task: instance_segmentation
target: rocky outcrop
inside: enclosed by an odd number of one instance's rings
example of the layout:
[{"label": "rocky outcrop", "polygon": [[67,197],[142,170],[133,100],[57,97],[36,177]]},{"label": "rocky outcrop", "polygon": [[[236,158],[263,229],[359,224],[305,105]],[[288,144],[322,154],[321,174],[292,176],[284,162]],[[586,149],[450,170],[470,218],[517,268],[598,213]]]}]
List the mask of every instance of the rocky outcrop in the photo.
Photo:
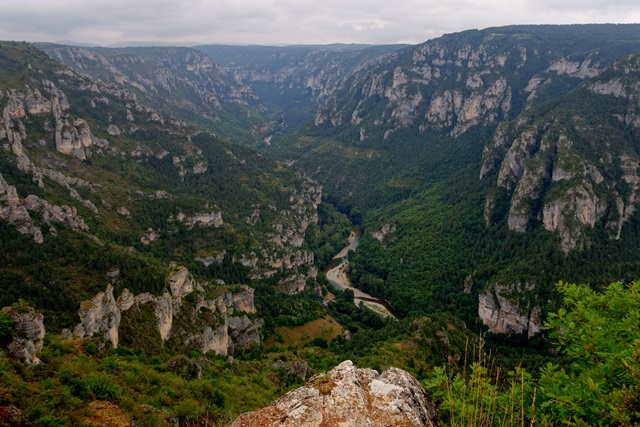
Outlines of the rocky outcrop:
[{"label": "rocky outcrop", "polygon": [[585,182],[568,189],[565,193],[545,203],[543,210],[543,222],[545,229],[558,233],[560,237],[561,247],[565,252],[577,247],[584,247],[587,243],[584,236],[583,229],[593,228],[598,220],[604,215],[606,207],[595,194],[591,182]]},{"label": "rocky outcrop", "polygon": [[48,99],[37,89],[27,88],[26,93],[11,91],[7,93],[9,99],[7,105],[4,109],[0,125],[5,129],[0,139],[4,136],[13,144],[19,143],[26,139],[24,120],[31,116],[51,115],[55,147],[59,152],[84,160],[91,155],[91,147],[95,145],[105,147],[108,142],[96,138],[92,133],[87,122],[80,118],[72,119],[66,111],[70,108],[66,95],[50,80],[43,80],[41,83]]},{"label": "rocky outcrop", "polygon": [[237,316],[229,317],[227,322],[229,335],[231,339],[229,342],[230,344],[228,348],[229,353],[233,354],[241,350],[250,350],[254,347],[259,345],[261,341],[261,328],[264,322],[260,321],[252,321],[245,315]]},{"label": "rocky outcrop", "polygon": [[39,227],[35,225],[26,208],[23,204],[18,195],[15,187],[8,184],[0,173],[0,219],[8,221],[8,223],[16,225],[18,230],[21,234],[33,236],[34,240],[38,243],[42,243],[44,239],[42,232]]},{"label": "rocky outcrop", "polygon": [[370,233],[373,238],[377,240],[378,240],[382,245],[384,241],[386,236],[395,232],[397,228],[396,224],[385,224],[381,227],[380,231],[375,231]]},{"label": "rocky outcrop", "polygon": [[0,219],[7,220],[10,224],[14,224],[21,233],[27,235],[31,235],[37,243],[43,243],[44,237],[40,228],[32,218],[29,212],[38,212],[41,219],[41,223],[49,225],[49,230],[55,230],[52,225],[52,221],[66,225],[75,231],[82,232],[88,232],[89,228],[81,217],[79,216],[75,207],[53,205],[35,195],[29,195],[25,199],[21,200],[17,193],[16,188],[8,184],[0,173]]},{"label": "rocky outcrop", "polygon": [[491,332],[498,334],[526,333],[529,338],[541,332],[541,311],[539,307],[531,306],[530,302],[524,303],[518,299],[530,300],[534,287],[530,285],[500,285],[496,284],[479,295],[478,315]]},{"label": "rocky outcrop", "polygon": [[213,351],[217,354],[227,355],[248,349],[261,343],[260,331],[263,323],[261,319],[249,319],[246,314],[256,313],[252,289],[246,286],[240,286],[232,290],[225,290],[221,295],[214,299],[207,298],[207,291],[215,291],[212,285],[195,281],[187,269],[180,268],[167,278],[167,289],[161,296],[154,296],[148,293],[133,295],[126,288],[116,301],[113,294],[113,288],[109,283],[105,292],[101,292],[91,300],[82,303],[79,312],[80,322],[74,330],[74,335],[81,338],[87,338],[97,335],[114,347],[118,346],[121,339],[120,328],[122,319],[130,311],[138,311],[150,306],[157,323],[146,327],[154,329],[163,343],[172,340],[178,346],[197,350],[203,353]]},{"label": "rocky outcrop", "polygon": [[338,426],[350,427],[363,426],[379,427],[422,426],[436,427],[440,425],[435,407],[429,396],[418,382],[408,372],[395,368],[389,368],[381,374],[371,369],[359,369],[347,360],[328,372],[312,377],[307,384],[286,394],[268,407],[242,415],[230,426],[235,427],[265,427],[286,426],[305,427]]},{"label": "rocky outcrop", "polygon": [[559,75],[563,74],[581,79],[590,78],[597,76],[603,71],[604,67],[590,56],[581,61],[572,61],[566,58],[562,58],[552,64],[547,68],[547,72],[553,72]]},{"label": "rocky outcrop", "polygon": [[101,292],[95,296],[92,300],[83,302],[78,312],[81,323],[76,326],[74,330],[74,335],[80,338],[85,338],[94,336],[94,334],[100,333],[106,342],[110,342],[113,347],[117,347],[119,342],[118,329],[121,318],[121,310],[117,305],[113,293],[113,287],[109,283],[105,292]]},{"label": "rocky outcrop", "polygon": [[[638,156],[617,144],[603,144],[593,140],[593,133],[602,125],[594,123],[592,119],[576,114],[569,118],[562,112],[549,112],[545,117],[534,121],[532,116],[525,113],[517,121],[500,125],[490,143],[485,146],[480,178],[485,178],[497,170],[496,188],[506,190],[501,193],[509,198],[508,226],[512,231],[523,232],[528,230],[532,219],[541,223],[546,230],[553,232],[559,237],[561,249],[565,252],[589,246],[589,231],[601,223],[605,223],[611,237],[616,239],[620,237],[621,228],[634,214],[640,193],[640,177],[637,172]],[[485,219],[489,224],[496,201],[496,193],[490,193],[485,206]],[[603,86],[586,86],[585,91],[592,91],[596,88],[603,93]]]},{"label": "rocky outcrop", "polygon": [[64,154],[72,156],[80,160],[84,160],[91,156],[91,147],[99,141],[93,135],[87,123],[82,119],[77,119],[73,121],[65,120],[58,118],[56,124],[56,131],[55,138],[56,150]]},{"label": "rocky outcrop", "polygon": [[2,312],[10,318],[14,323],[13,328],[15,332],[15,337],[7,344],[7,349],[10,356],[18,359],[27,366],[32,366],[42,363],[35,353],[42,349],[45,333],[45,329],[43,321],[43,315],[35,312],[34,308],[28,307],[23,309],[20,307],[11,306],[2,308]]},{"label": "rocky outcrop", "polygon": [[169,221],[176,220],[181,223],[186,225],[187,227],[192,228],[197,225],[204,227],[218,227],[222,226],[224,222],[222,218],[222,212],[216,211],[209,212],[200,212],[190,216],[185,215],[184,213],[180,212],[176,215],[175,219],[172,216]]},{"label": "rocky outcrop", "polygon": [[0,427],[27,427],[31,425],[31,424],[24,414],[17,407],[13,405],[0,405]]},{"label": "rocky outcrop", "polygon": [[480,124],[492,124],[497,122],[499,118],[507,114],[511,108],[511,90],[504,77],[497,78],[495,82],[486,87],[478,74],[469,77],[467,85],[474,89],[473,94],[465,96],[462,91],[446,91],[440,95],[434,95],[430,104],[425,118],[427,123],[421,125],[422,130],[428,129],[430,125],[435,128],[448,128],[452,126],[451,135],[455,137],[468,131],[472,126]]},{"label": "rocky outcrop", "polygon": [[612,115],[620,121],[635,128],[640,128],[640,109],[637,102],[640,98],[640,87],[638,84],[638,74],[640,74],[640,55],[634,54],[617,60],[611,68],[611,75],[603,74],[600,78],[596,79],[587,86],[591,92],[624,100],[627,102],[626,111],[622,114],[618,113]]}]

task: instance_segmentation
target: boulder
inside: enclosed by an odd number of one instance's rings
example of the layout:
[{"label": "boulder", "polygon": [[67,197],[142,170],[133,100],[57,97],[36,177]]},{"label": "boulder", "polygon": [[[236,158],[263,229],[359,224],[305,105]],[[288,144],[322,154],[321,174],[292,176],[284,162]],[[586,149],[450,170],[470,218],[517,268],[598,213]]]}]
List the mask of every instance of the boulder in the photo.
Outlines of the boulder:
[{"label": "boulder", "polygon": [[408,372],[395,368],[390,368],[380,374],[373,369],[357,369],[351,361],[347,360],[328,372],[313,376],[306,385],[289,392],[268,407],[244,414],[234,421],[231,427],[271,427],[280,426],[311,427],[330,426],[353,427],[360,426],[381,427],[410,426],[419,427],[426,426],[435,427],[440,425],[435,407],[430,397],[416,380]]},{"label": "boulder", "polygon": [[0,427],[25,427],[30,425],[29,421],[24,415],[16,406],[12,405],[2,405],[0,408]]}]

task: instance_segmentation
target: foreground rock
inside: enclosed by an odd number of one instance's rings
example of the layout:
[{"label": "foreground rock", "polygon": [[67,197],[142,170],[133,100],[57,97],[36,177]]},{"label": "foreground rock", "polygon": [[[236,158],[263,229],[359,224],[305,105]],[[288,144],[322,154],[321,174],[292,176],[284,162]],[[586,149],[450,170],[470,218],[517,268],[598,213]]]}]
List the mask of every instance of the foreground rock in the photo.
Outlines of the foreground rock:
[{"label": "foreground rock", "polygon": [[28,366],[33,366],[41,363],[40,359],[36,356],[36,352],[40,351],[43,346],[43,341],[45,334],[45,328],[43,322],[43,315],[35,312],[33,308],[28,307],[23,310],[13,307],[5,307],[1,310],[14,322],[15,337],[8,343],[7,348],[10,356],[18,359]]},{"label": "foreground rock", "polygon": [[12,405],[4,405],[0,407],[0,427],[26,427],[30,425],[29,421],[24,415],[16,406]]},{"label": "foreground rock", "polygon": [[313,376],[307,384],[286,394],[268,407],[241,415],[230,427],[250,427],[289,426],[293,427],[338,426],[344,427],[357,426],[384,427],[405,426],[439,426],[436,409],[427,393],[413,377],[405,371],[395,368],[389,368],[381,374],[371,369],[357,369],[350,360],[346,360],[329,372]]}]

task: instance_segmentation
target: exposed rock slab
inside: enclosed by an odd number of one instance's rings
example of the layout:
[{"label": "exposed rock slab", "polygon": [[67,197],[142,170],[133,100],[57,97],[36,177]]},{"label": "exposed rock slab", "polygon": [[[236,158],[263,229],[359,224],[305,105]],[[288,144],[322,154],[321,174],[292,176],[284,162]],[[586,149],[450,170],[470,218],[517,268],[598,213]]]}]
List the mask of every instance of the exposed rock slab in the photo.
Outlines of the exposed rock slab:
[{"label": "exposed rock slab", "polygon": [[356,368],[351,361],[347,360],[328,372],[312,377],[306,385],[288,393],[266,408],[241,415],[230,427],[271,427],[280,426],[311,427],[330,426],[353,427],[359,426],[380,427],[409,426],[427,426],[434,427],[440,425],[435,407],[429,396],[416,380],[408,372],[395,368],[390,368],[381,374],[374,370]]}]

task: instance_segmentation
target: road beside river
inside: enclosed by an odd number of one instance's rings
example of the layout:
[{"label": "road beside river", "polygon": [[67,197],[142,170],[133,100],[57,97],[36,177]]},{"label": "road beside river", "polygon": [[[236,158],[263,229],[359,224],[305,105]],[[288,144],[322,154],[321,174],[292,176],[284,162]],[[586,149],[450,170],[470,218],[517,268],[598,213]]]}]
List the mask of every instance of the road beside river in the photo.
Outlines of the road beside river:
[{"label": "road beside river", "polygon": [[346,273],[349,262],[348,258],[348,254],[350,250],[355,252],[360,240],[361,236],[360,228],[356,225],[353,229],[349,238],[349,245],[345,246],[333,259],[325,270],[325,274],[331,285],[339,290],[351,289],[354,293],[354,304],[359,305],[361,301],[367,307],[373,311],[384,317],[389,317],[396,318],[389,310],[385,301],[376,298],[352,286]]}]

